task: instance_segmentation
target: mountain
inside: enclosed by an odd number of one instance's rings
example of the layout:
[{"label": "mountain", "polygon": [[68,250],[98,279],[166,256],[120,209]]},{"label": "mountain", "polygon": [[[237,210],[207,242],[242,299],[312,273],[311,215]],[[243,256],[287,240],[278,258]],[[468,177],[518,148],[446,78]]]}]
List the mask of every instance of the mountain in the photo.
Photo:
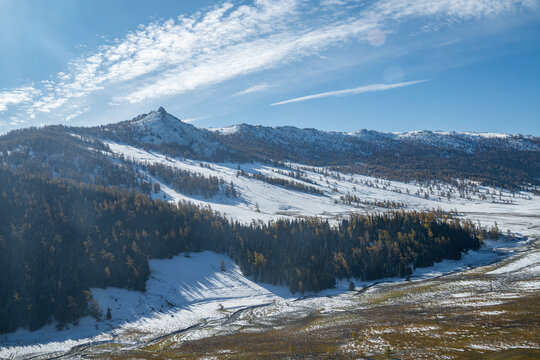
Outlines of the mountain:
[{"label": "mountain", "polygon": [[[36,330],[55,321],[59,330],[87,315],[101,321],[104,311],[93,297],[91,289],[113,287],[144,291],[150,274],[148,259],[173,257],[181,252],[209,250],[231,256],[243,273],[256,281],[287,285],[292,292],[317,291],[334,287],[336,280],[353,277],[366,281],[387,277],[405,277],[413,273],[413,268],[429,266],[444,259],[460,259],[464,250],[479,249],[484,231],[476,228],[471,222],[450,221],[434,213],[419,212],[409,213],[395,211],[376,215],[354,215],[342,220],[338,228],[321,219],[281,219],[269,224],[253,222],[250,226],[231,221],[209,209],[154,200],[139,194],[92,185],[78,184],[0,167],[0,276],[0,334],[13,331],[20,327]],[[372,246],[370,239],[379,238],[378,246]],[[181,270],[188,273],[197,270],[187,267]],[[336,255],[340,265],[336,267]]]},{"label": "mountain", "polygon": [[363,129],[353,133],[330,132],[292,127],[270,127],[242,124],[226,128],[212,129],[199,128],[183,122],[161,108],[118,123],[88,128],[76,127],[51,126],[40,129],[19,130],[0,137],[0,152],[4,163],[14,167],[26,167],[39,168],[53,175],[86,182],[121,186],[127,188],[149,188],[134,169],[111,162],[110,143],[129,145],[139,149],[151,150],[171,157],[214,162],[276,162],[289,161],[309,165],[325,166],[341,172],[363,174],[403,181],[441,181],[449,183],[462,179],[478,181],[483,184],[515,190],[540,186],[540,138],[532,136],[466,132],[418,131],[399,133],[386,133]]},{"label": "mountain", "polygon": [[174,156],[184,156],[202,159],[224,159],[231,156],[224,145],[209,131],[186,123],[166,112],[164,108],[160,108],[147,114],[142,114],[130,120],[92,128],[76,128],[76,133],[94,136],[98,138],[105,139],[157,150],[162,150]]},{"label": "mountain", "polygon": [[[289,126],[281,127],[267,127],[242,124],[224,128],[216,128],[210,129],[225,143],[238,150],[250,151],[259,147],[269,148],[285,157],[290,156],[300,159],[312,157],[313,160],[334,161],[332,154],[339,154],[343,157],[360,159],[371,154],[388,150],[405,152],[411,148],[420,148],[434,150],[438,152],[453,151],[472,154],[481,151],[501,150],[514,151],[540,151],[540,138],[531,136],[500,134],[489,133],[426,131],[416,131],[397,133],[387,133],[364,129],[353,133],[327,132],[314,129],[301,129]],[[343,159],[337,161],[343,163]]]},{"label": "mountain", "polygon": [[329,166],[338,171],[371,175],[390,179],[408,181],[424,181],[433,180],[451,182],[461,179],[475,180],[484,184],[512,189],[540,185],[540,138],[531,136],[486,133],[427,131],[416,131],[400,133],[386,133],[369,130],[362,130],[352,133],[328,132],[312,129],[301,129],[294,127],[267,127],[242,124],[226,128],[210,129],[221,141],[234,151],[251,159],[281,161],[288,161],[321,166]]},{"label": "mountain", "polygon": [[402,141],[428,145],[443,149],[451,149],[464,151],[470,153],[490,149],[526,151],[540,151],[540,142],[538,137],[519,135],[514,135],[495,133],[455,132],[433,131],[409,131],[411,132],[393,133],[394,137]]},{"label": "mountain", "polygon": [[[356,277],[366,282],[384,277],[408,277],[416,267],[429,266],[443,259],[460,259],[463,250],[478,248],[488,232],[473,225],[482,217],[483,224],[495,220],[483,210],[488,207],[499,214],[497,221],[514,222],[505,215],[519,208],[534,214],[539,198],[521,190],[539,190],[540,166],[539,138],[524,136],[434,132],[386,133],[364,130],[354,133],[327,132],[311,129],[243,125],[222,129],[202,129],[186,124],[162,108],[123,122],[90,128],[57,126],[17,130],[0,137],[0,290],[0,333],[13,331],[21,326],[36,329],[55,320],[61,328],[90,313],[99,321],[104,314],[90,292],[93,287],[117,287],[144,291],[149,274],[149,259],[174,256],[181,252],[214,251],[231,256],[244,274],[256,281],[287,285],[292,292],[317,291],[335,286],[335,280]],[[451,218],[453,213],[474,212],[475,222]],[[481,186],[464,178],[507,188],[513,191]],[[498,236],[498,227],[493,227],[492,236]],[[424,213],[404,210],[435,210]]]}]

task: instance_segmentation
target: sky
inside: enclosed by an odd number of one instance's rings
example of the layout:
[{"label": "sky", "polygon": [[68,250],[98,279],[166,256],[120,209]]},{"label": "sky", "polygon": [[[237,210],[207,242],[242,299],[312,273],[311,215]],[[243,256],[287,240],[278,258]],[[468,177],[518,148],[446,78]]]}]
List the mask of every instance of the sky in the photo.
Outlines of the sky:
[{"label": "sky", "polygon": [[171,114],[198,127],[221,127],[242,123],[270,126],[294,125],[298,127],[347,132],[368,129],[388,132],[422,130],[469,131],[540,135],[540,0],[241,0],[221,1],[199,0],[114,0],[0,0],[0,134],[19,128],[57,124],[72,126],[91,126],[127,120],[162,106]]}]

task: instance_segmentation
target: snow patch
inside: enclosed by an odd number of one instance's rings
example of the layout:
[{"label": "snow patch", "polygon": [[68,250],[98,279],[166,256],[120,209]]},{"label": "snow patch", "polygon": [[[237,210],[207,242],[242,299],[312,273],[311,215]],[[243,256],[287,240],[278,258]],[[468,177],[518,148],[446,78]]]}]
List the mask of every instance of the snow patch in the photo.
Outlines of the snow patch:
[{"label": "snow patch", "polygon": [[540,251],[538,251],[524,256],[505,265],[499,268],[489,272],[486,274],[503,274],[514,271],[520,270],[525,268],[538,269],[536,265],[540,264]]}]

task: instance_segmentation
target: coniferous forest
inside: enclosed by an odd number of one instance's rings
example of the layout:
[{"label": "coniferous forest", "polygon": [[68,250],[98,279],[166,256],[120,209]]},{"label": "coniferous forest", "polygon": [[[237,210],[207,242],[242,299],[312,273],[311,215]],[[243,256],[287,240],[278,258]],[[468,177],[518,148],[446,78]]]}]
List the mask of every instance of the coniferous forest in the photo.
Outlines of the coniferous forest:
[{"label": "coniferous forest", "polygon": [[275,221],[270,223],[254,222],[247,226],[229,220],[210,210],[185,203],[171,204],[121,189],[77,183],[2,167],[0,171],[0,295],[0,333],[10,332],[21,326],[34,330],[54,320],[62,326],[88,314],[96,314],[96,304],[88,290],[93,287],[113,286],[143,291],[149,274],[148,259],[170,257],[185,251],[196,252],[206,250],[227,254],[233,258],[245,274],[259,281],[286,285],[294,292],[317,291],[334,286],[336,279],[353,277],[368,280],[392,276],[407,277],[417,267],[428,266],[443,259],[458,259],[463,251],[478,248],[485,233],[468,221],[463,222],[444,214],[400,211],[371,215],[355,215],[339,220],[337,227],[317,218]]}]

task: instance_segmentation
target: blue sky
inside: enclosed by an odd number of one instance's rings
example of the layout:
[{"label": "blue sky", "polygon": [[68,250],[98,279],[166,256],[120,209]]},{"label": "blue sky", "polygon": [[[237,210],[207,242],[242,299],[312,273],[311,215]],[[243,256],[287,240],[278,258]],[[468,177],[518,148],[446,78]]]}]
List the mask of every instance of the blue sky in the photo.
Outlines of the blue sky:
[{"label": "blue sky", "polygon": [[540,135],[540,0],[310,0],[178,1],[172,0],[146,1],[0,0],[0,134],[18,128],[48,124],[95,125],[121,121],[162,106],[181,119],[202,127],[220,127],[240,123],[274,126],[289,125],[339,131],[353,131],[365,128],[383,131],[436,130],[502,132]]}]

